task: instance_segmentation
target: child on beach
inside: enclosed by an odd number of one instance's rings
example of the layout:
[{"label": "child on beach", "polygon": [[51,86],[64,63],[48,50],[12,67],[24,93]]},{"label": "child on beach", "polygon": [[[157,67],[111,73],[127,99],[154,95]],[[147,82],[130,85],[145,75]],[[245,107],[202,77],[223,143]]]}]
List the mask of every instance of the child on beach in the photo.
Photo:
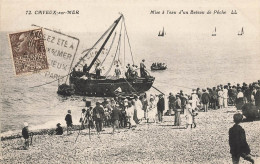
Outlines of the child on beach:
[{"label": "child on beach", "polygon": [[67,126],[67,134],[69,134],[69,130],[71,135],[72,125],[73,122],[72,121],[71,110],[68,110],[68,114],[66,115],[65,119]]},{"label": "child on beach", "polygon": [[29,146],[29,133],[28,124],[26,121],[24,124],[24,128],[22,130],[22,135],[25,140],[24,147],[25,150],[27,150]]},{"label": "child on beach", "polygon": [[230,152],[232,156],[232,160],[233,164],[238,164],[241,157],[248,161],[249,161],[254,164],[254,160],[251,158],[250,153],[250,149],[248,144],[246,140],[246,137],[244,129],[239,125],[243,118],[242,114],[238,113],[235,113],[233,117],[235,123],[234,126],[229,129],[229,138]]},{"label": "child on beach", "polygon": [[57,126],[56,130],[55,128],[56,135],[62,135],[63,133],[63,128],[62,128],[60,123],[58,123]]}]

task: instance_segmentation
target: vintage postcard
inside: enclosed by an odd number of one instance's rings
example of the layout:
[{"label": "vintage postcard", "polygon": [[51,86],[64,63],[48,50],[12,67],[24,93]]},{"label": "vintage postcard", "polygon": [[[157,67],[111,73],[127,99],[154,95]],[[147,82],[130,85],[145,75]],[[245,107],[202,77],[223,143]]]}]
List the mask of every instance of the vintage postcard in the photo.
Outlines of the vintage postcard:
[{"label": "vintage postcard", "polygon": [[223,164],[228,163],[260,163],[260,50],[260,0],[209,1],[205,0],[143,0],[139,1],[123,0],[84,0],[75,1],[65,0],[61,1],[55,0],[1,0],[0,5],[0,77],[1,105],[0,124],[1,136],[0,163],[167,163]]}]

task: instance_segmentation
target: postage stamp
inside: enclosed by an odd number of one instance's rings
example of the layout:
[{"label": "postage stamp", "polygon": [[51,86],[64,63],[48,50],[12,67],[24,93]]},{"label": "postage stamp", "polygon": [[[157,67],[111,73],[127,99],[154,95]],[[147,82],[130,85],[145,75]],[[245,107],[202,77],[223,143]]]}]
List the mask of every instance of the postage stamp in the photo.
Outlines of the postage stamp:
[{"label": "postage stamp", "polygon": [[11,47],[13,62],[15,70],[15,74],[17,75],[28,74],[37,73],[44,70],[48,70],[49,67],[48,64],[45,46],[44,43],[44,38],[43,33],[41,28],[37,29],[26,31],[15,33],[9,34],[10,43]]}]

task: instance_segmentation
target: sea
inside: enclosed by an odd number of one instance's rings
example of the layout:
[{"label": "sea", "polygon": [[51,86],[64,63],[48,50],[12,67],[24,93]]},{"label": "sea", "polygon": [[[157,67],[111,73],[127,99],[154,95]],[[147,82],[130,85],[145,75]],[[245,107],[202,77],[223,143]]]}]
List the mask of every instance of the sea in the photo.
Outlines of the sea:
[{"label": "sea", "polygon": [[[175,34],[167,31],[167,35],[158,38],[157,33],[133,33],[129,32],[129,38],[135,63],[137,66],[144,58],[147,69],[155,79],[154,86],[167,95],[171,92],[175,94],[181,90],[190,95],[192,88],[201,88],[212,87],[217,85],[230,83],[235,85],[238,83],[242,84],[243,82],[250,83],[260,79],[260,61],[259,38],[253,34],[241,36],[234,35],[213,37],[208,33],[198,33],[194,34],[190,33]],[[68,109],[72,110],[73,123],[78,125],[82,107],[86,106],[83,100],[85,98],[93,102],[104,100],[101,98],[78,96],[63,97],[57,94],[58,83],[54,82],[40,87],[29,88],[40,84],[43,77],[31,75],[15,76],[7,35],[10,32],[1,32],[0,37],[1,39],[0,43],[1,51],[0,59],[1,95],[1,116],[0,120],[1,126],[1,136],[20,133],[24,122],[28,122],[31,130],[50,128],[55,128],[57,123],[61,123],[64,127],[65,123],[64,119]],[[83,50],[91,47],[102,33],[75,33],[71,32],[69,35],[74,36],[80,39],[80,46],[77,52],[77,60]],[[155,62],[159,62],[167,64],[167,70],[161,71],[151,71],[150,66]],[[160,93],[151,87],[147,94],[158,94]]]}]

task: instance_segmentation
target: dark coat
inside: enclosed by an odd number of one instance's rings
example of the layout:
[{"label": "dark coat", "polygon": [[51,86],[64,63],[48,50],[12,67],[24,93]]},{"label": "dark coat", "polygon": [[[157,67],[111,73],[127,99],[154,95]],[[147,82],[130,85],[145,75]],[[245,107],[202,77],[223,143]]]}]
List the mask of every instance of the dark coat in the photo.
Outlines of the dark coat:
[{"label": "dark coat", "polygon": [[72,118],[71,114],[67,114],[65,118],[66,123],[67,125],[71,125],[72,123]]},{"label": "dark coat", "polygon": [[243,153],[248,154],[250,153],[250,149],[248,144],[246,140],[246,137],[244,129],[240,126],[240,125],[236,124],[234,126],[229,129],[229,137],[230,153],[235,156],[240,155]]},{"label": "dark coat", "polygon": [[255,105],[259,107],[260,107],[260,89],[258,89],[255,95]]},{"label": "dark coat", "polygon": [[212,100],[215,101],[218,99],[218,95],[215,89],[214,91],[213,89],[212,94]]},{"label": "dark coat", "polygon": [[62,135],[63,133],[63,128],[59,126],[60,127],[57,127],[55,131],[56,133],[56,135]]},{"label": "dark coat", "polygon": [[177,100],[176,98],[175,105],[175,109],[181,109],[181,101],[179,97]]},{"label": "dark coat", "polygon": [[162,97],[160,98],[159,99],[157,105],[157,110],[160,111],[164,111],[165,109],[165,105],[164,98]]},{"label": "dark coat", "polygon": [[252,92],[248,87],[244,92],[244,97],[248,98],[247,99],[247,101],[249,101],[250,103],[251,99]]},{"label": "dark coat", "polygon": [[204,105],[205,104],[209,103],[210,99],[210,95],[208,93],[204,92],[201,97],[201,101]]},{"label": "dark coat", "polygon": [[103,120],[104,116],[104,111],[103,107],[99,106],[96,106],[93,110],[93,119],[96,120],[101,120],[99,119]]},{"label": "dark coat", "polygon": [[29,132],[27,128],[25,126],[22,130],[22,135],[24,139],[28,139],[29,137]]},{"label": "dark coat", "polygon": [[121,111],[117,108],[116,108],[112,110],[111,115],[111,119],[112,121],[119,120],[121,113]]}]

